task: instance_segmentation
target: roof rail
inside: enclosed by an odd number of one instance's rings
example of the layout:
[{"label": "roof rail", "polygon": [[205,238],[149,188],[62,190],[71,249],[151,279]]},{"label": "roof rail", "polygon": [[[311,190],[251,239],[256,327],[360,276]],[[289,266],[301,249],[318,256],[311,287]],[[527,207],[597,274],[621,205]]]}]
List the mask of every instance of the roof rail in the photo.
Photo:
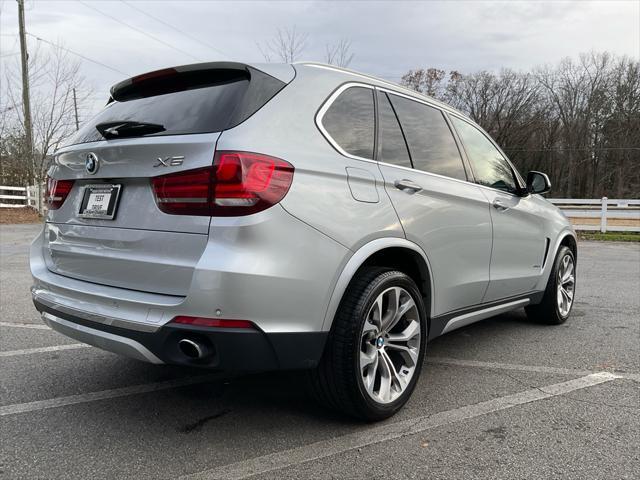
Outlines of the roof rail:
[{"label": "roof rail", "polygon": [[454,108],[447,104],[432,97],[392,82],[380,78],[375,76],[362,73],[342,67],[340,67],[320,62],[301,61],[299,62],[294,62],[293,65],[301,65],[324,69],[331,70],[375,81],[389,86],[402,91],[411,96],[427,99],[430,102],[439,106],[440,107],[467,117],[468,115]]}]

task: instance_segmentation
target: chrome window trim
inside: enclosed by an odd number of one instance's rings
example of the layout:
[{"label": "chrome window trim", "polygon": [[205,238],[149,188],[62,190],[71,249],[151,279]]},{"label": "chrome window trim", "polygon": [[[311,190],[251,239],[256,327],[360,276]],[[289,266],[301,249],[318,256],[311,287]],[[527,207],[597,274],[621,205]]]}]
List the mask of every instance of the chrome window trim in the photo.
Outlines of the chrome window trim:
[{"label": "chrome window trim", "polygon": [[[316,114],[315,121],[317,127],[325,138],[336,151],[345,157],[357,160],[400,169],[412,172],[417,172],[434,177],[475,186],[480,188],[498,192],[515,197],[522,198],[524,197],[506,191],[482,185],[473,181],[459,179],[438,174],[414,168],[406,167],[366,158],[350,154],[342,149],[326,130],[322,124],[322,120],[326,112],[340,94],[349,88],[356,87],[362,87],[374,90],[379,90],[400,96],[416,102],[421,103],[445,113],[451,113],[447,110],[444,110],[435,103],[398,92],[391,89],[371,85],[358,82],[347,82],[336,89],[325,101]],[[469,123],[469,120],[456,112],[457,117]],[[506,157],[500,148],[496,146],[512,168],[512,164]],[[495,145],[492,139],[488,137],[492,144]],[[480,129],[486,137],[487,133]]]},{"label": "chrome window trim", "polygon": [[416,172],[434,177],[448,180],[472,185],[477,186],[481,186],[473,182],[466,180],[458,179],[422,170],[415,168],[411,168],[397,165],[384,162],[380,162],[372,161],[375,163],[385,166],[397,168],[408,171],[412,172]]},{"label": "chrome window trim", "polygon": [[376,89],[386,93],[388,93],[414,101],[424,104],[432,108],[434,108],[440,111],[449,111],[441,107],[438,102],[432,100],[427,98],[419,98],[408,95],[394,90],[389,88],[383,87],[375,87]]},{"label": "chrome window trim", "polygon": [[[358,160],[370,161],[375,163],[375,160],[351,154],[345,151],[333,138],[324,127],[322,123],[325,114],[339,96],[345,91],[350,88],[360,87],[369,89],[373,91],[375,90],[373,86],[366,84],[355,82],[349,82],[342,85],[333,92],[325,101],[315,116],[315,122],[317,127],[321,132],[327,141],[341,154],[346,157]],[[375,122],[376,120],[374,116],[374,139],[375,137]],[[375,139],[374,142],[374,149],[373,153],[375,156]],[[372,101],[375,102],[375,100],[372,96]],[[374,105],[374,113],[375,111],[375,103]]]},{"label": "chrome window trim", "polygon": [[[315,117],[315,122],[317,127],[321,132],[325,138],[337,152],[346,157],[357,160],[396,168],[412,172],[417,172],[435,177],[481,187],[479,184],[466,180],[458,179],[418,169],[387,163],[350,154],[343,150],[325,129],[322,124],[322,119],[327,110],[339,95],[347,89],[353,87],[362,87],[371,89],[375,91],[378,87],[357,82],[349,82],[342,85],[332,93],[318,111]],[[404,96],[409,99],[419,101],[409,96]],[[431,105],[427,105],[434,108],[438,108]],[[395,92],[391,91],[390,92],[395,94]]]},{"label": "chrome window trim", "polygon": [[[322,69],[356,77],[364,79],[364,80],[377,82],[389,86],[387,87],[381,87],[376,85],[375,88],[384,88],[393,89],[392,92],[404,95],[408,98],[415,100],[423,101],[425,100],[431,102],[442,110],[454,112],[464,115],[445,103],[439,101],[430,97],[425,96],[418,92],[414,91],[402,86],[374,76],[368,75],[342,68],[320,63],[308,62],[295,62],[294,65],[302,65],[319,69]],[[402,93],[397,90],[401,90],[407,93]]]}]

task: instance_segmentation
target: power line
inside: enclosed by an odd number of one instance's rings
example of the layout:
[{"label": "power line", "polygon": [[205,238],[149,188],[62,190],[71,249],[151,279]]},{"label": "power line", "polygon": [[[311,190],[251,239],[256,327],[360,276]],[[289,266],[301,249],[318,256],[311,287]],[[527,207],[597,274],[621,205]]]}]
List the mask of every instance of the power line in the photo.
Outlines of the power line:
[{"label": "power line", "polygon": [[173,25],[155,16],[150,14],[142,9],[125,0],[119,0],[123,3],[136,10],[146,16],[168,27],[181,34],[202,45],[215,51],[228,58],[226,54],[219,49],[197,38],[190,34],[179,29]]},{"label": "power line", "polygon": [[93,59],[50,41],[38,36],[31,33],[27,32],[27,35],[34,38],[39,41],[49,44],[56,48],[66,51],[83,59],[113,71],[126,77],[132,76],[115,68],[101,62]]},{"label": "power line", "polygon": [[77,1],[86,7],[91,9],[114,21],[123,25],[135,31],[164,45],[188,56],[196,60],[200,61],[200,59],[183,50],[178,48],[163,40],[157,37],[129,24],[124,22],[117,18],[98,9],[91,5],[81,0]]}]

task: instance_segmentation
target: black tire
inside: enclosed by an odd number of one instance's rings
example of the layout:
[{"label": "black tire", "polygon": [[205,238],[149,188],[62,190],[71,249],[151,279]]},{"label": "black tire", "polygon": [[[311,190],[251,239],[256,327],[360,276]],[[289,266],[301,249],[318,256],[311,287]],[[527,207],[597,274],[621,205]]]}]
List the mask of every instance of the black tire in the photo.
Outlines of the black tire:
[{"label": "black tire", "polygon": [[[312,393],[320,403],[332,409],[369,421],[381,420],[392,416],[406,403],[415,387],[419,377],[426,349],[427,325],[424,303],[422,296],[414,281],[407,275],[399,271],[374,267],[362,269],[352,281],[344,295],[335,317],[323,356],[318,367],[309,373],[309,382]],[[362,331],[367,314],[380,293],[392,286],[402,287],[410,294],[416,305],[420,320],[420,349],[415,369],[412,378],[398,398],[390,403],[378,403],[367,394],[358,368]]]},{"label": "black tire", "polygon": [[[526,314],[529,319],[538,323],[553,325],[559,325],[565,323],[571,313],[572,301],[568,311],[564,316],[560,311],[557,300],[558,276],[560,265],[566,255],[570,256],[574,266],[574,277],[575,275],[575,257],[571,249],[563,245],[559,250],[554,261],[553,270],[552,269],[541,303],[525,307]],[[574,299],[575,297],[575,282],[574,284]]]}]

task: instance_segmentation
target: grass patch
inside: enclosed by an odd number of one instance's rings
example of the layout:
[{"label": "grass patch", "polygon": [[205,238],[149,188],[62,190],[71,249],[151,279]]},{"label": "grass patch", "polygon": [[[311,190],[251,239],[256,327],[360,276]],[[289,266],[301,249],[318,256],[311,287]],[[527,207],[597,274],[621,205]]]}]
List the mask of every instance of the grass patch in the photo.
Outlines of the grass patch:
[{"label": "grass patch", "polygon": [[640,242],[640,233],[636,232],[608,232],[604,233],[598,232],[587,232],[580,231],[578,234],[579,239],[583,240],[602,241],[632,242]]}]

